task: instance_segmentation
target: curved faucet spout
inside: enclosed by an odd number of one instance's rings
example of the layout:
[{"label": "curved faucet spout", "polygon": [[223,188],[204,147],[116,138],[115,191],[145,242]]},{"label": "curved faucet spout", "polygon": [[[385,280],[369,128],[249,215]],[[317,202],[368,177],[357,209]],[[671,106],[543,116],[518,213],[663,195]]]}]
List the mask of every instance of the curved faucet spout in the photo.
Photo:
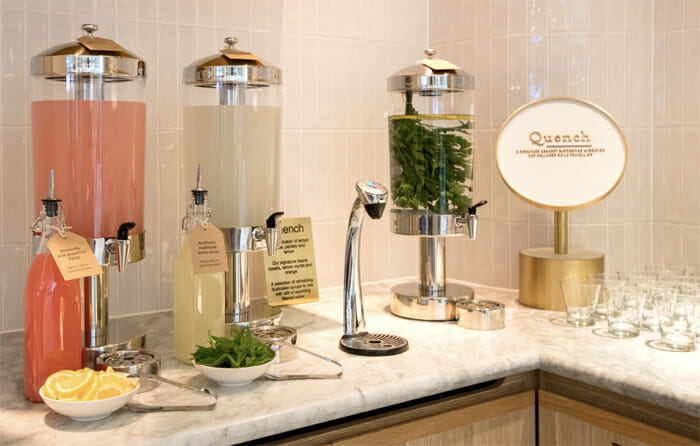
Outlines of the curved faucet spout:
[{"label": "curved faucet spout", "polygon": [[366,333],[362,296],[359,262],[360,237],[363,220],[366,212],[372,219],[377,219],[382,216],[387,200],[388,192],[380,183],[366,180],[356,182],[356,191],[358,196],[354,201],[348,224],[345,252],[344,277],[344,336],[353,336]]}]

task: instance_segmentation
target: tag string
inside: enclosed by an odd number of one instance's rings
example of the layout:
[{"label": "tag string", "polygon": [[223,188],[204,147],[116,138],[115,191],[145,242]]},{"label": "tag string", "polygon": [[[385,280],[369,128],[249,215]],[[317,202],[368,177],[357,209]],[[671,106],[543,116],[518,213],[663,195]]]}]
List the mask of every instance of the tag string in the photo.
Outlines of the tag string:
[{"label": "tag string", "polygon": [[67,236],[68,229],[72,229],[72,227],[70,226],[65,225],[59,226],[45,225],[45,228],[49,228],[54,230],[58,233],[61,238],[65,239]]}]

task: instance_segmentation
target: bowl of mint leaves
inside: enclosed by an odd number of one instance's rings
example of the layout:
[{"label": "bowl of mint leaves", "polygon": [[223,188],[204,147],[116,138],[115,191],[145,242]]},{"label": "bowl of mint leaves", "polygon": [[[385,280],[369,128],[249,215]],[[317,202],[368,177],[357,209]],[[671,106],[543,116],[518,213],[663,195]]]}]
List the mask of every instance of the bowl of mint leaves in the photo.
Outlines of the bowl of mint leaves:
[{"label": "bowl of mint leaves", "polygon": [[231,337],[220,337],[209,334],[209,346],[197,346],[197,350],[191,355],[195,368],[206,377],[223,386],[242,386],[248,384],[264,374],[275,358],[275,354],[269,345],[253,338],[249,328],[239,329],[234,327]]}]

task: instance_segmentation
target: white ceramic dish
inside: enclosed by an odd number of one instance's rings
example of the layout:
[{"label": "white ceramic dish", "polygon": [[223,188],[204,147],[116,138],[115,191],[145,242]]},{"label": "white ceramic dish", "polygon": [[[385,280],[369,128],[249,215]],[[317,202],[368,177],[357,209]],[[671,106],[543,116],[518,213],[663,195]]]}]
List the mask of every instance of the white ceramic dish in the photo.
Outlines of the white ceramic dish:
[{"label": "white ceramic dish", "polygon": [[193,361],[195,368],[206,377],[214,381],[223,386],[244,386],[263,375],[274,361],[274,357],[273,359],[261,365],[249,367],[235,368],[225,368],[200,365]]},{"label": "white ceramic dish", "polygon": [[44,385],[40,390],[40,395],[44,401],[50,408],[56,412],[69,417],[74,420],[79,421],[91,421],[105,418],[128,403],[132,399],[139,389],[139,384],[134,389],[124,395],[100,400],[86,401],[65,401],[57,400],[47,397],[44,393]]}]

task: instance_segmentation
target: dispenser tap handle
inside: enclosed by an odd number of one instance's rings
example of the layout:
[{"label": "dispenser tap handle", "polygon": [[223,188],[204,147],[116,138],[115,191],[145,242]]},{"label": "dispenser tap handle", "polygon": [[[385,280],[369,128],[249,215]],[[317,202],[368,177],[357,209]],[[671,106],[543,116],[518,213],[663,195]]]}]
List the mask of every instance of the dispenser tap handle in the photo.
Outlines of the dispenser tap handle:
[{"label": "dispenser tap handle", "polygon": [[118,240],[128,240],[128,235],[129,231],[135,228],[136,224],[133,222],[125,222],[120,225],[117,232],[117,236]]},{"label": "dispenser tap handle", "polygon": [[468,214],[471,215],[476,215],[476,212],[477,208],[487,204],[487,200],[483,200],[468,208]]},{"label": "dispenser tap handle", "polygon": [[276,228],[279,222],[279,221],[284,214],[284,212],[279,211],[272,214],[267,218],[266,222],[266,226],[269,230],[270,229]]},{"label": "dispenser tap handle", "polygon": [[125,271],[127,266],[130,254],[131,242],[129,238],[129,231],[137,225],[133,222],[125,222],[119,226],[117,233],[117,239],[116,243],[117,251],[117,262],[118,270],[121,272]]},{"label": "dispenser tap handle", "polygon": [[275,255],[276,250],[281,246],[281,226],[278,224],[284,213],[279,211],[272,214],[267,218],[266,223],[265,235],[267,251],[268,255],[271,256]]}]

